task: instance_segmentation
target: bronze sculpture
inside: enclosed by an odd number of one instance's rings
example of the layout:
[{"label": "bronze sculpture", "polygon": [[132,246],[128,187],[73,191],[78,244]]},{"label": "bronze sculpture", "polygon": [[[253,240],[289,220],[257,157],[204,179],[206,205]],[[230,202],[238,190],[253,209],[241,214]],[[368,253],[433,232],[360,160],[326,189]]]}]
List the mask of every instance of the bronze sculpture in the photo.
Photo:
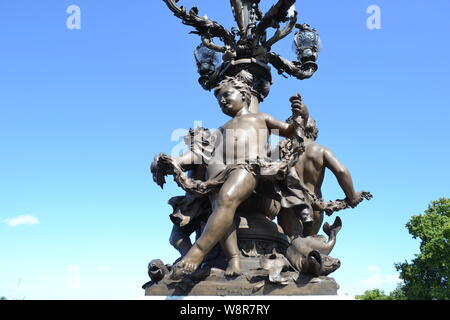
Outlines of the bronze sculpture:
[{"label": "bronze sculpture", "polygon": [[[182,295],[193,294],[218,295],[222,286],[228,294],[254,294],[264,288],[272,292],[276,286],[284,286],[277,294],[312,294],[302,289],[315,282],[310,278],[326,276],[340,266],[340,260],[328,256],[336,242],[336,236],[343,224],[338,216],[332,226],[325,222],[323,229],[330,239],[317,235],[323,221],[323,212],[329,213],[358,205],[363,199],[371,199],[370,192],[355,192],[350,174],[329,150],[315,142],[318,130],[301,96],[297,94],[290,98],[292,115],[285,123],[259,111],[259,103],[269,94],[271,79],[269,63],[281,73],[285,72],[302,80],[311,77],[316,72],[320,40],[316,31],[308,26],[296,24],[297,14],[293,8],[296,0],[280,0],[264,15],[259,9],[259,0],[230,0],[238,30],[231,33],[216,22],[199,17],[196,7],[189,10],[178,6],[176,0],[163,0],[172,12],[186,24],[195,27],[203,42],[194,52],[200,77],[199,82],[204,89],[213,90],[222,112],[232,118],[213,133],[204,128],[191,129],[185,140],[190,150],[179,158],[163,154],[156,156],[151,166],[154,181],[163,188],[166,175],[173,175],[176,183],[186,191],[186,195],[172,198],[169,202],[174,210],[170,217],[174,223],[170,242],[182,255],[173,265],[165,265],[159,260],[153,260],[149,265],[150,283],[145,284],[146,294]],[[327,202],[322,199],[321,188],[326,167],[334,173],[346,196],[344,200]],[[270,51],[272,45],[287,36],[296,26],[299,30],[294,39],[299,60],[291,62]],[[269,149],[268,137],[274,133],[285,138],[274,151]],[[319,294],[335,293],[337,286],[330,286],[319,289]],[[266,40],[266,28],[277,28],[272,38]],[[193,245],[188,238],[195,231],[199,235]],[[223,64],[218,65],[216,53],[222,53]],[[213,38],[219,38],[224,45],[214,43]],[[283,29],[278,28],[280,21],[287,23]],[[278,224],[271,222],[278,215]]]},{"label": "bronze sculpture", "polygon": [[[294,109],[293,114],[297,120],[290,123],[283,123],[264,113],[253,113],[249,111],[251,93],[248,85],[236,79],[226,78],[215,90],[216,97],[223,112],[233,118],[216,131],[211,158],[205,160],[204,153],[196,153],[195,149],[176,159],[170,160],[180,167],[187,167],[197,162],[207,162],[207,173],[210,179],[200,184],[205,193],[211,193],[213,211],[200,237],[181,261],[176,265],[174,270],[180,269],[185,273],[191,273],[196,270],[206,255],[218,242],[222,241],[222,247],[229,258],[226,276],[240,275],[239,251],[237,245],[236,231],[232,223],[236,209],[243,202],[255,191],[257,183],[261,176],[260,172],[263,165],[259,160],[267,158],[267,145],[269,130],[278,130],[283,137],[293,137],[297,128],[302,121],[300,109]],[[160,174],[159,170],[165,170],[164,166],[156,165],[156,176],[164,175],[165,171]],[[254,166],[248,165],[253,162]],[[204,159],[195,159],[199,157]]]},{"label": "bronze sculpture", "polygon": [[[309,116],[305,130],[305,150],[300,156],[295,166],[296,172],[304,187],[313,199],[322,199],[322,194],[321,189],[325,173],[325,169],[329,169],[334,174],[346,196],[345,202],[340,202],[345,207],[356,207],[364,198],[370,198],[370,194],[363,192],[355,192],[350,172],[334,155],[329,149],[316,143],[318,133],[318,129],[314,120]],[[323,208],[318,204],[313,207],[295,211],[291,209],[283,209],[278,216],[279,222],[284,228],[285,233],[290,237],[314,235],[318,233],[323,221]],[[338,210],[329,210],[330,213]]]}]

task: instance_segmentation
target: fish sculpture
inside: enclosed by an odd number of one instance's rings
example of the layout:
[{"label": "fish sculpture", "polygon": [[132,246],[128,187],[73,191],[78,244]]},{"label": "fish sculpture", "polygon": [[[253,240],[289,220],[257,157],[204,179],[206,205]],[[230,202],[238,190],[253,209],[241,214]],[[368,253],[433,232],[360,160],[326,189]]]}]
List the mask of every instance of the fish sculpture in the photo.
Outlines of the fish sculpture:
[{"label": "fish sculpture", "polygon": [[169,272],[168,268],[164,264],[160,259],[155,259],[151,261],[150,262],[148,266],[148,274],[152,281],[157,283],[158,282],[162,280]]},{"label": "fish sculpture", "polygon": [[340,262],[338,259],[330,257],[329,254],[332,250],[336,242],[336,237],[342,226],[342,220],[337,216],[332,226],[327,223],[324,223],[323,230],[328,236],[328,240],[324,236],[318,235],[303,237],[298,237],[292,240],[292,241],[286,252],[286,257],[293,268],[299,272],[317,277],[327,275],[334,271],[340,267]]}]

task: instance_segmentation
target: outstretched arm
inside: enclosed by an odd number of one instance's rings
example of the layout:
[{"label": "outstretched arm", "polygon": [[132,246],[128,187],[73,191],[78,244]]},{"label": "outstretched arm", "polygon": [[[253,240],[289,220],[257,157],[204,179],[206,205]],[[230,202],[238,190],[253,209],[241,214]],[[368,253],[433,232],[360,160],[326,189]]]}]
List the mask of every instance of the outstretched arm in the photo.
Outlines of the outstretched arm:
[{"label": "outstretched arm", "polygon": [[180,166],[183,170],[183,171],[190,170],[194,164],[199,164],[203,163],[201,157],[197,154],[190,150],[183,155],[174,159]]},{"label": "outstretched arm", "polygon": [[153,175],[153,179],[161,188],[165,183],[165,176],[171,174],[177,177],[179,183],[184,184],[184,188],[190,188],[190,180],[182,173],[188,170],[195,168],[197,165],[201,165],[211,157],[211,155],[214,151],[214,143],[217,139],[217,133],[211,134],[209,130],[201,127],[190,130],[188,135],[184,137],[185,144],[189,147],[189,151],[179,157],[173,157],[162,153],[158,156],[156,156],[151,166],[151,171]]},{"label": "outstretched arm", "polygon": [[330,150],[325,148],[324,155],[324,163],[327,168],[331,170],[336,177],[338,182],[345,194],[350,205],[354,208],[360,201],[359,194],[355,192],[351,175],[349,171],[334,155]]},{"label": "outstretched arm", "polygon": [[283,122],[278,120],[267,114],[264,114],[265,119],[267,125],[270,130],[277,130],[280,136],[288,138],[293,138],[296,134],[303,138],[304,134],[304,130],[309,117],[309,112],[300,95],[296,94],[290,98],[292,112],[292,116],[288,122]]},{"label": "outstretched arm", "polygon": [[186,171],[192,168],[196,164],[201,163],[201,158],[196,154],[192,151],[188,151],[188,152],[181,156],[177,158],[172,157],[164,154],[160,154],[159,156],[155,156],[154,160],[151,165],[150,169],[153,176],[153,180],[162,188],[165,183],[165,176],[174,172],[174,167],[178,167],[180,171]]},{"label": "outstretched arm", "polygon": [[263,114],[265,120],[268,128],[272,131],[278,131],[277,134],[283,137],[290,138],[292,138],[294,135],[296,127],[293,123],[288,123],[280,121],[271,116],[267,114]]}]

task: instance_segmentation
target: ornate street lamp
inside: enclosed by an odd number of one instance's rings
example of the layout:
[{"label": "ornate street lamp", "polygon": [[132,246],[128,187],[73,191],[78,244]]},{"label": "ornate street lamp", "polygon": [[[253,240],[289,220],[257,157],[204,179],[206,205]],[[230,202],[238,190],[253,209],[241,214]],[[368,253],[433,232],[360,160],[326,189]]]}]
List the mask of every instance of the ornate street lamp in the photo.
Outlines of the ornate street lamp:
[{"label": "ornate street lamp", "polygon": [[[200,76],[199,82],[205,90],[211,90],[223,79],[227,76],[234,76],[244,69],[254,76],[250,84],[253,89],[253,98],[251,110],[257,111],[259,103],[269,94],[272,78],[270,64],[281,74],[285,73],[301,80],[310,78],[318,69],[316,62],[320,48],[320,38],[316,31],[305,24],[297,24],[297,13],[294,7],[296,0],[280,0],[264,14],[259,7],[260,0],[230,0],[232,11],[238,27],[229,31],[218,23],[206,17],[198,17],[198,9],[194,7],[188,11],[185,7],[177,5],[178,0],[163,0],[176,17],[180,18],[184,24],[194,27],[195,31],[190,32],[197,34],[201,37],[202,44],[196,48],[194,55]],[[294,35],[294,44],[297,61],[291,61],[271,51],[273,45],[290,34],[295,28],[299,29]],[[270,27],[276,29],[272,37],[267,38],[267,31]],[[214,42],[215,38],[222,43]],[[222,62],[218,62],[221,54]],[[279,24],[285,24],[282,29]]]},{"label": "ornate street lamp", "polygon": [[[171,198],[168,203],[173,207],[171,243],[182,255],[172,266],[166,265],[159,259],[152,260],[147,268],[151,281],[145,284],[146,295],[280,295],[336,295],[339,287],[334,279],[326,276],[340,267],[340,260],[329,256],[336,242],[336,236],[343,225],[339,216],[332,225],[325,223],[322,228],[329,238],[316,237],[325,215],[354,206],[373,197],[366,191],[355,192],[349,171],[333,156],[325,163],[319,146],[315,144],[318,129],[299,93],[291,97],[292,116],[283,123],[272,119],[267,115],[250,113],[258,111],[259,104],[269,93],[272,82],[271,65],[281,74],[285,73],[301,80],[310,78],[317,70],[317,61],[321,47],[318,32],[306,24],[297,24],[297,13],[294,6],[296,0],[280,0],[264,14],[259,8],[260,0],[230,0],[237,27],[229,31],[206,17],[199,17],[195,7],[188,11],[177,5],[178,0],[163,0],[173,13],[185,24],[196,28],[193,32],[201,36],[201,44],[196,47],[194,56],[200,76],[199,82],[205,90],[215,89],[222,112],[234,118],[214,132],[202,127],[191,129],[184,139],[190,150],[179,158],[162,153],[151,164],[153,179],[162,189],[167,175],[173,175],[175,182],[186,191],[186,195]],[[329,168],[339,181],[346,199],[325,202],[321,193],[323,172]],[[273,45],[295,30],[293,45],[296,58],[293,62],[271,51]],[[269,151],[269,138],[273,129],[279,129],[285,139],[277,147],[280,157],[274,157]],[[194,245],[190,244],[189,238],[194,229],[203,232]],[[224,255],[212,251],[220,241]],[[276,29],[269,39],[266,31],[270,28]],[[270,220],[278,216],[278,224]],[[228,200],[220,201],[223,194]],[[206,220],[206,228],[200,228]]]}]

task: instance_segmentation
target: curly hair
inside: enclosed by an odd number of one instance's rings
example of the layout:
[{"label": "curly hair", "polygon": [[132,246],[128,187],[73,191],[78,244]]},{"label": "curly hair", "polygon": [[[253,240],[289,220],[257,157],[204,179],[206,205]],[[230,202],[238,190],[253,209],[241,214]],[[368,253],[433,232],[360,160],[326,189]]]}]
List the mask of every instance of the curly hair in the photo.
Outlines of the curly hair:
[{"label": "curly hair", "polygon": [[252,95],[251,82],[252,84],[253,79],[252,75],[248,72],[243,70],[233,77],[226,76],[214,89],[214,95],[217,96],[219,90],[225,86],[229,85],[240,92],[245,99],[248,104],[250,104]]},{"label": "curly hair", "polygon": [[319,130],[316,124],[316,122],[313,118],[309,117],[307,122],[305,130],[305,134],[306,138],[314,140],[316,140],[318,136]]}]

